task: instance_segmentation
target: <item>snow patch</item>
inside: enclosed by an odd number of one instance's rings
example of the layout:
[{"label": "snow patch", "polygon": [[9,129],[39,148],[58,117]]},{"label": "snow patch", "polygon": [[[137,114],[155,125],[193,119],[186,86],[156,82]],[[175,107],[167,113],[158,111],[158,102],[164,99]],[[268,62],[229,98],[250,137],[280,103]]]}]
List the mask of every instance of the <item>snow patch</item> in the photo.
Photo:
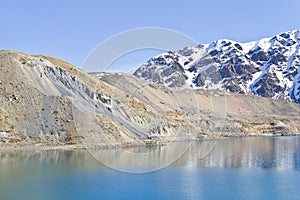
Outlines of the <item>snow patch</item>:
[{"label": "snow patch", "polygon": [[241,46],[243,50],[243,53],[247,54],[247,52],[248,54],[250,50],[252,50],[256,43],[256,41],[252,42],[244,43],[239,43]]}]

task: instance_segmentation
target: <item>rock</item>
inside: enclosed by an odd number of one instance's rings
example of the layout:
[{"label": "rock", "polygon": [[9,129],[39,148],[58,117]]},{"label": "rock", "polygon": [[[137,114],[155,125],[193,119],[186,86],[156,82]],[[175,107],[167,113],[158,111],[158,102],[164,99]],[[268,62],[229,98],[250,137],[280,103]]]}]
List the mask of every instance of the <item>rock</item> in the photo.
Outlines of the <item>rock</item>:
[{"label": "rock", "polygon": [[8,139],[8,134],[6,132],[2,131],[0,133],[0,138],[6,139],[7,137]]}]

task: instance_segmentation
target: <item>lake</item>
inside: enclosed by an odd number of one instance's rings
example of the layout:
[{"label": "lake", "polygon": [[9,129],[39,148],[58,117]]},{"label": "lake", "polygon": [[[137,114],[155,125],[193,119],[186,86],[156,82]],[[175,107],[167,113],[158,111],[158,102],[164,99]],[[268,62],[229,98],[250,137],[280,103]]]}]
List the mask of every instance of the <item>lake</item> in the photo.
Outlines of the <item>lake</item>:
[{"label": "lake", "polygon": [[[118,150],[96,150],[92,153],[85,150],[67,151],[56,150],[40,151],[10,152],[0,152],[0,200],[21,199],[29,199],[33,200],[40,199],[127,199],[299,199],[300,193],[300,137],[252,137],[250,138],[230,138],[219,140],[196,142],[187,145],[179,143],[170,147],[135,147],[123,149],[127,152],[141,153],[144,159],[134,161]],[[172,151],[179,150],[183,153],[178,157],[172,157]],[[99,162],[99,155],[107,155],[100,158],[105,162]],[[168,164],[164,161],[168,158],[172,158]],[[142,173],[144,167],[148,173]],[[127,173],[133,172],[136,165],[136,173]],[[164,148],[170,148],[166,152]],[[174,163],[172,159],[177,159]],[[153,162],[159,163],[157,166]]]}]

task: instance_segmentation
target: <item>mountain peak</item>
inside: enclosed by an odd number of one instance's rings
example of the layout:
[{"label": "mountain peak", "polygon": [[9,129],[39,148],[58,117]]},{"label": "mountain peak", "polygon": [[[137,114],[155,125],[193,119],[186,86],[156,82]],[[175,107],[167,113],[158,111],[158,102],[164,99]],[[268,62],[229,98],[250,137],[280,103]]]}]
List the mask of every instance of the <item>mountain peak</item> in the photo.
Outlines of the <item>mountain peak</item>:
[{"label": "mountain peak", "polygon": [[165,52],[151,59],[134,72],[134,75],[150,82],[161,84],[171,87],[206,88],[211,89],[220,89],[235,93],[250,94],[277,99],[282,99],[295,102],[300,103],[300,68],[300,54],[299,50],[300,44],[300,29],[282,33],[269,38],[263,38],[259,40],[245,43],[241,43],[231,40],[225,39],[221,39],[208,44],[200,44],[194,47],[186,47],[182,50]]}]

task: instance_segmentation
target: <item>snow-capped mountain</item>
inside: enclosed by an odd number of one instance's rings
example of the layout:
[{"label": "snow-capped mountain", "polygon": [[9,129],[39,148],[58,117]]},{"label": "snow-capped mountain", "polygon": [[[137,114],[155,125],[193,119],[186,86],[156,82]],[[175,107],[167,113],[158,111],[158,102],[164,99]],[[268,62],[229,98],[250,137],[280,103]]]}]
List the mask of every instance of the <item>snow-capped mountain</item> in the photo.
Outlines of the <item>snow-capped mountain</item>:
[{"label": "snow-capped mountain", "polygon": [[172,52],[171,51],[164,53],[152,58],[133,73],[136,76],[142,78],[150,82],[161,84],[171,87],[183,87],[198,88],[221,89],[231,92],[246,94],[252,93],[256,95],[278,99],[283,99],[300,103],[300,53],[299,49],[300,45],[300,29],[279,34],[271,38],[265,38],[257,41],[246,43],[240,43],[230,40],[225,39],[216,41],[209,44],[199,45],[195,47],[187,47],[181,50]]}]

